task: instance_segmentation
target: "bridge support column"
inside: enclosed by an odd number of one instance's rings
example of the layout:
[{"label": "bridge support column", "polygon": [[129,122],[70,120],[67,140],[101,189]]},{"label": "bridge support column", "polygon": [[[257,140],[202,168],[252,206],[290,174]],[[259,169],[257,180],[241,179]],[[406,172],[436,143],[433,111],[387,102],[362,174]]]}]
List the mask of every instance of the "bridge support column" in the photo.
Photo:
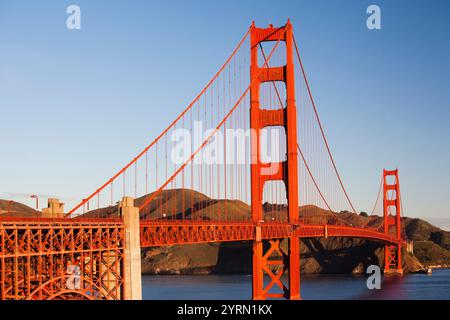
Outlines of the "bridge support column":
[{"label": "bridge support column", "polygon": [[414,245],[413,240],[409,240],[408,242],[407,240],[406,248],[407,252],[413,254],[414,252]]},{"label": "bridge support column", "polygon": [[[264,223],[262,206],[264,186],[266,182],[277,181],[282,181],[286,189],[287,210],[288,220],[294,230],[299,225],[298,196],[298,176],[297,123],[294,76],[292,24],[288,21],[285,27],[276,28],[271,25],[267,28],[257,28],[253,23],[251,31],[251,68],[250,80],[253,85],[250,90],[250,126],[252,131],[251,138],[251,204],[252,220],[258,231],[258,225]],[[300,239],[293,234],[287,240],[287,250],[281,250],[282,239],[272,239],[268,241],[268,248],[258,235],[253,245],[253,299],[282,298],[295,300],[300,299]],[[287,160],[280,162],[263,163],[261,157],[262,152],[261,139],[262,130],[267,127],[283,127],[286,134],[286,148]],[[286,105],[275,110],[260,107],[260,87],[262,83],[276,81],[284,82],[286,90]],[[286,65],[282,67],[270,67],[267,62],[258,64],[258,47],[263,41],[285,41],[286,51]],[[283,283],[281,277],[288,272],[288,283]],[[264,284],[264,275],[269,282]],[[278,221],[270,221],[269,223],[275,223]]]},{"label": "bridge support column", "polygon": [[403,275],[402,263],[401,246],[402,245],[385,245],[385,263],[384,274],[389,275]]},{"label": "bridge support column", "polygon": [[134,199],[131,197],[123,197],[122,201],[119,204],[119,210],[124,222],[125,230],[125,240],[124,261],[125,265],[124,284],[124,289],[123,298],[126,300],[142,300],[141,258],[140,243],[139,208],[134,207]]},{"label": "bridge support column", "polygon": [[57,199],[53,198],[49,198],[48,201],[48,207],[42,209],[42,217],[47,218],[64,218],[64,203],[62,203]]},{"label": "bridge support column", "polygon": [[[384,269],[384,273],[388,275],[391,274],[403,274],[402,261],[402,246],[401,215],[401,209],[400,190],[398,174],[398,170],[387,170],[383,169],[383,204],[384,226],[384,232],[386,235],[395,234],[397,240],[397,244],[385,245],[384,256],[385,254]],[[393,181],[389,182],[388,180],[390,176]],[[393,229],[389,227],[393,225]]]}]

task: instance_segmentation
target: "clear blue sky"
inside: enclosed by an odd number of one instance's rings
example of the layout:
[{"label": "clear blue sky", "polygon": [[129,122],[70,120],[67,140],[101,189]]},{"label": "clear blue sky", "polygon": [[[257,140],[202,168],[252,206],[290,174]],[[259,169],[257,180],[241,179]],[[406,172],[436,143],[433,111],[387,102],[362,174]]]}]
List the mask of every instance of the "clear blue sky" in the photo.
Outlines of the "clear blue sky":
[{"label": "clear blue sky", "polygon": [[[66,200],[84,197],[137,153],[181,111],[222,63],[253,20],[259,25],[282,25],[289,16],[294,25],[317,104],[338,165],[352,198],[359,210],[371,210],[382,167],[399,168],[405,214],[410,216],[450,218],[450,5],[448,1],[120,1],[76,1],[0,1],[0,198],[11,198],[11,193],[33,193],[58,196]],[[80,5],[82,14],[82,28],[79,32],[66,30],[66,7],[71,4]],[[369,4],[380,5],[382,13],[382,30],[371,31],[366,28],[366,9]]]}]

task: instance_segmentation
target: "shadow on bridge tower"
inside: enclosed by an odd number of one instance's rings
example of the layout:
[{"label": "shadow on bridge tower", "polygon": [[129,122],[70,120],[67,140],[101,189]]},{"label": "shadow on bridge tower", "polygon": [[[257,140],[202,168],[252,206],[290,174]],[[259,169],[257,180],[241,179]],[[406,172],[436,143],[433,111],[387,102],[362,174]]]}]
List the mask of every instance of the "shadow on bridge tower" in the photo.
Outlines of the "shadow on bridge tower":
[{"label": "shadow on bridge tower", "polygon": [[401,213],[401,200],[399,180],[398,173],[398,169],[394,170],[389,170],[383,169],[383,205],[384,227],[384,233],[387,235],[394,233],[398,242],[397,244],[385,245],[385,249],[384,274],[403,274],[402,261],[402,244]]},{"label": "shadow on bridge tower", "polygon": [[[264,185],[270,181],[283,181],[286,189],[289,223],[294,227],[299,224],[298,201],[297,132],[297,123],[294,80],[293,45],[293,30],[289,20],[284,27],[276,28],[271,25],[267,28],[257,28],[253,22],[251,29],[251,71],[250,80],[252,84],[250,95],[251,103],[250,107],[251,147],[251,190],[252,194],[251,207],[252,219],[256,225],[256,240],[253,245],[253,269],[252,298],[258,300],[272,298],[300,299],[300,243],[298,237],[292,236],[288,238],[288,253],[283,252],[280,247],[281,239],[276,239],[269,241],[269,248],[265,248],[261,239],[261,229],[260,224],[264,223],[262,206]],[[261,133],[264,128],[273,126],[283,127],[285,131],[287,160],[276,163],[263,163],[261,159]],[[286,107],[279,109],[271,110],[260,108],[260,87],[263,82],[284,82],[286,90]],[[271,67],[266,63],[261,63],[262,67],[258,66],[258,46],[265,41],[284,41],[286,50],[286,65],[278,67]],[[288,284],[283,284],[281,276],[288,271]]]}]

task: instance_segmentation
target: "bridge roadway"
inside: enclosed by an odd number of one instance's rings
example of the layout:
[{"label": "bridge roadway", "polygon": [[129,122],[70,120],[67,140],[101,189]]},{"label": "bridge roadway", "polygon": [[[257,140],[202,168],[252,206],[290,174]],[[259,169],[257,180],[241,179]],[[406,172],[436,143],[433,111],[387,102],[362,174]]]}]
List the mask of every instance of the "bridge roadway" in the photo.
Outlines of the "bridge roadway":
[{"label": "bridge roadway", "polygon": [[[292,224],[285,222],[264,222],[258,223],[246,222],[180,221],[140,220],[140,239],[141,247],[146,247],[170,245],[219,242],[246,241],[261,239],[269,239],[286,238],[294,235],[303,238],[344,237],[362,238],[386,244],[399,244],[398,240],[391,236],[372,229],[348,226],[305,224]],[[107,228],[116,228],[122,225],[122,220],[117,218],[111,219],[100,219],[84,218],[80,219],[20,218],[2,218],[0,222],[0,230],[14,229],[18,231],[17,235],[20,239],[21,230],[40,230],[39,236],[45,237],[45,230],[72,229],[74,233],[84,229]],[[30,245],[25,241],[18,241],[16,249],[22,253],[28,251],[24,248],[20,248],[21,243],[25,246]]]},{"label": "bridge roadway", "polygon": [[[256,240],[257,236],[263,239],[287,238],[293,235],[303,238],[341,237],[362,238],[386,244],[399,244],[398,240],[391,236],[372,229],[346,226],[315,224],[301,224],[296,225],[285,222],[263,222],[259,223],[247,222],[224,222],[202,221],[191,221],[187,220],[181,221],[140,220],[140,231],[141,247],[149,247],[169,245],[217,242],[245,241]],[[34,230],[42,228],[43,234],[50,228],[57,229],[74,228],[75,232],[84,228],[107,227],[116,227],[122,225],[122,220],[117,218],[107,219],[76,218],[72,219],[28,218],[5,218],[0,220],[0,229]]]},{"label": "bridge roadway", "polygon": [[288,223],[279,223],[273,222],[256,224],[251,222],[222,222],[200,221],[185,221],[181,222],[161,221],[141,220],[140,227],[140,232],[141,246],[145,247],[169,245],[217,242],[224,242],[256,240],[259,235],[261,239],[269,239],[286,238],[293,235],[303,238],[340,237],[346,237],[361,238],[383,243],[384,244],[397,244],[400,242],[393,237],[372,229],[363,228],[348,226],[324,225],[301,224],[295,225]]}]

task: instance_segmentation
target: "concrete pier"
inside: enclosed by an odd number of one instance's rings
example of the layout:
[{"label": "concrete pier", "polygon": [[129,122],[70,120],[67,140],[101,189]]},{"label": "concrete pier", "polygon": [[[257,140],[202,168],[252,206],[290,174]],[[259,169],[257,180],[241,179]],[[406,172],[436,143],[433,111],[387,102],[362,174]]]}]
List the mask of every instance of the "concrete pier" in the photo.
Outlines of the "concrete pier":
[{"label": "concrete pier", "polygon": [[62,203],[57,199],[53,198],[49,198],[48,201],[48,207],[42,209],[42,217],[47,218],[64,218],[64,203]]},{"label": "concrete pier", "polygon": [[125,228],[125,240],[126,238],[124,257],[125,259],[124,300],[142,300],[141,266],[140,241],[139,209],[140,208],[134,207],[134,199],[131,197],[123,197],[122,201],[119,204],[120,215],[122,216]]}]

